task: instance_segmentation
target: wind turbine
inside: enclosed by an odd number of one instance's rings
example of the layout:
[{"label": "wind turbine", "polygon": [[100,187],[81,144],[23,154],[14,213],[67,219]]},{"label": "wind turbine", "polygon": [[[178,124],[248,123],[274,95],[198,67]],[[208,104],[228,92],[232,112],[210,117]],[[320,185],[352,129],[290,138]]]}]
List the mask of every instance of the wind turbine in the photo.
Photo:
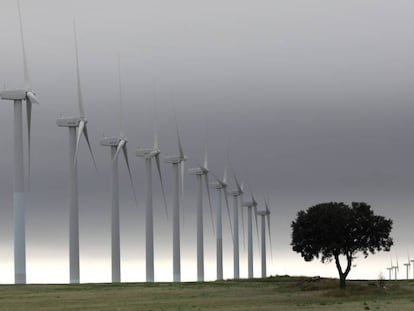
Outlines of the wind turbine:
[{"label": "wind turbine", "polygon": [[69,205],[69,254],[70,276],[70,283],[79,283],[79,217],[78,194],[77,163],[77,158],[80,140],[83,134],[87,144],[96,170],[97,170],[96,163],[90,143],[87,128],[87,121],[84,110],[79,69],[78,49],[77,45],[76,26],[75,21],[73,22],[76,60],[77,83],[78,99],[79,117],[63,118],[58,118],[57,123],[58,127],[67,127],[69,130]]},{"label": "wind turbine", "polygon": [[263,211],[258,211],[256,215],[261,216],[261,260],[262,278],[265,278],[267,274],[266,271],[266,241],[265,226],[266,228],[265,221],[266,223],[265,218],[267,218],[268,232],[271,251],[271,257],[272,255],[272,245],[271,241],[270,220],[270,215],[271,213],[268,206],[268,203],[265,198],[265,210]]},{"label": "wind turbine", "polygon": [[398,277],[399,268],[398,257],[396,257],[396,259],[397,265],[395,266],[393,266],[395,279],[396,281]]},{"label": "wind turbine", "polygon": [[173,237],[173,282],[180,282],[181,278],[180,255],[180,221],[179,217],[180,213],[180,204],[179,200],[180,194],[180,180],[181,182],[181,192],[183,189],[184,167],[184,163],[188,158],[184,154],[178,129],[177,119],[175,117],[176,125],[176,132],[177,136],[179,153],[178,155],[170,156],[165,157],[164,161],[167,163],[172,164],[173,170]]},{"label": "wind turbine", "polygon": [[394,268],[392,261],[392,259],[391,257],[390,267],[387,267],[387,269],[389,273],[389,279],[391,282],[392,276],[392,272]]},{"label": "wind turbine", "polygon": [[23,133],[22,106],[22,102],[26,101],[27,124],[28,134],[28,176],[30,176],[31,122],[31,112],[33,103],[39,103],[33,90],[32,89],[29,77],[27,59],[25,49],[23,31],[23,27],[19,0],[17,4],[19,20],[23,62],[24,72],[24,89],[3,90],[0,94],[1,99],[13,101],[14,111],[14,157],[13,180],[13,199],[14,221],[14,258],[15,284],[26,284],[26,263],[25,228],[25,203],[24,168]]},{"label": "wind turbine", "polygon": [[212,211],[211,200],[210,195],[208,174],[209,172],[208,165],[207,152],[207,148],[205,151],[204,164],[194,168],[189,168],[189,174],[197,176],[197,241],[197,280],[200,282],[204,281],[204,242],[203,221],[202,186],[202,182],[203,176],[205,182],[208,198],[210,210],[210,214],[212,223],[213,231],[214,233],[214,223]]},{"label": "wind turbine", "polygon": [[406,277],[408,281],[409,278],[409,272],[411,264],[411,261],[408,253],[408,259],[407,263],[404,264],[405,267],[406,265]]},{"label": "wind turbine", "polygon": [[217,273],[217,280],[223,280],[223,252],[222,229],[222,193],[224,195],[230,228],[232,239],[234,245],[234,239],[231,221],[230,209],[229,208],[227,188],[228,187],[227,180],[227,166],[224,171],[223,179],[219,179],[214,173],[213,175],[216,181],[210,184],[217,190],[217,215],[216,238],[216,251]]},{"label": "wind turbine", "polygon": [[256,222],[256,228],[258,231],[257,226],[257,202],[254,196],[251,192],[251,201],[247,201],[242,203],[242,206],[247,207],[248,215],[248,278],[253,278],[253,251],[252,222],[252,208],[254,209],[254,213]]},{"label": "wind turbine", "polygon": [[410,262],[413,263],[413,280],[414,278],[414,259],[411,259]]},{"label": "wind turbine", "polygon": [[158,144],[158,137],[155,124],[154,122],[153,137],[153,148],[144,149],[139,147],[135,155],[145,159],[146,173],[146,246],[146,282],[154,282],[154,259],[153,214],[153,204],[152,181],[152,160],[154,157],[156,165],[160,182],[163,199],[167,218],[168,218],[168,212],[160,164],[160,150]]},{"label": "wind turbine", "polygon": [[[240,279],[240,266],[239,268],[240,262],[239,257],[240,253],[239,248],[239,216],[238,216],[240,205],[239,200],[239,196],[242,203],[243,201],[243,186],[241,186],[233,169],[232,171],[234,180],[236,185],[236,189],[232,190],[229,192],[233,197],[233,223],[234,227],[233,234],[234,234],[233,241],[233,261],[234,275],[234,279]],[[243,224],[243,237],[244,235],[244,222]],[[240,212],[243,212],[242,208]]]},{"label": "wind turbine", "polygon": [[119,182],[118,159],[118,154],[123,153],[127,167],[130,181],[135,201],[137,203],[136,195],[128,158],[127,143],[127,139],[124,132],[122,105],[123,103],[120,64],[120,59],[118,56],[118,72],[119,92],[120,114],[120,133],[119,137],[104,137],[100,142],[101,145],[110,147],[111,155],[111,177],[112,199],[111,222],[111,256],[112,278],[112,282],[121,282],[120,269],[120,231],[119,208]]}]

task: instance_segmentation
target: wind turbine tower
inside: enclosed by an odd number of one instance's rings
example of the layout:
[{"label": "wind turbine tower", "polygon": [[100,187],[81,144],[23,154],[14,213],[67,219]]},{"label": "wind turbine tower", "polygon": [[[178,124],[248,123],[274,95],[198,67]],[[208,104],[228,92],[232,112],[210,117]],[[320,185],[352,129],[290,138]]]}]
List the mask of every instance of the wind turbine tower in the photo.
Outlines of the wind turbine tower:
[{"label": "wind turbine tower", "polygon": [[388,279],[391,281],[392,270],[394,269],[392,266],[387,268],[388,272]]},{"label": "wind turbine tower", "polygon": [[183,189],[184,167],[184,163],[188,158],[184,154],[178,129],[177,119],[176,122],[176,130],[178,143],[179,155],[165,157],[164,161],[167,163],[172,164],[173,170],[173,237],[173,282],[181,282],[180,249],[180,206],[179,198],[180,196],[180,183],[181,185],[181,192]]},{"label": "wind turbine tower", "polygon": [[398,279],[399,265],[398,261],[398,257],[397,256],[396,261],[397,262],[396,266],[393,266],[395,279],[396,280]]},{"label": "wind turbine tower", "polygon": [[194,168],[189,168],[189,174],[197,177],[197,235],[197,280],[200,282],[204,281],[204,245],[203,218],[202,185],[202,179],[204,178],[205,183],[207,191],[208,198],[210,210],[210,214],[214,233],[214,225],[212,211],[210,193],[209,187],[208,172],[209,174],[207,155],[207,149],[205,149],[205,153],[204,164]]},{"label": "wind turbine tower", "polygon": [[268,205],[268,203],[265,199],[265,205],[266,209],[263,211],[258,211],[256,215],[261,216],[261,260],[262,278],[266,278],[267,275],[266,270],[266,223],[266,219],[267,217],[268,230],[270,246],[271,248],[271,241],[270,220],[270,213],[271,215]]},{"label": "wind turbine tower", "polygon": [[409,272],[411,264],[411,261],[409,256],[408,254],[408,259],[407,263],[404,264],[405,267],[406,265],[406,277],[408,281],[409,278]]},{"label": "wind turbine tower", "polygon": [[389,279],[391,282],[392,276],[392,271],[394,270],[393,261],[392,263],[392,259],[391,257],[390,265],[391,266],[386,269],[389,271]]},{"label": "wind turbine tower", "polygon": [[74,21],[75,54],[76,58],[77,86],[78,94],[78,99],[79,117],[65,118],[58,118],[57,123],[58,127],[67,127],[69,131],[69,209],[69,257],[70,283],[79,283],[80,280],[79,275],[79,217],[78,194],[77,162],[77,158],[80,140],[82,135],[84,135],[87,144],[95,166],[97,170],[96,164],[90,143],[87,128],[87,121],[84,110],[79,69],[78,50],[76,32],[76,26]]},{"label": "wind turbine tower", "polygon": [[211,183],[211,186],[217,190],[217,214],[216,237],[216,253],[217,275],[217,280],[223,280],[223,251],[222,228],[222,193],[225,199],[229,222],[232,239],[234,245],[234,239],[231,221],[230,209],[229,208],[227,188],[228,184],[227,183],[227,168],[225,168],[223,179],[219,179],[217,176],[213,175],[216,180],[215,182]]},{"label": "wind turbine tower", "polygon": [[39,103],[31,86],[28,70],[27,59],[25,49],[23,31],[23,27],[19,0],[17,4],[20,28],[24,73],[24,89],[3,90],[0,94],[1,99],[13,101],[14,113],[14,155],[13,178],[13,200],[14,222],[14,258],[15,284],[26,284],[26,259],[25,226],[25,198],[24,175],[24,162],[23,139],[23,120],[22,116],[23,106],[23,101],[26,101],[27,124],[28,134],[28,174],[30,177],[30,153],[31,131],[31,112],[33,103]]},{"label": "wind turbine tower", "polygon": [[154,157],[161,186],[162,193],[167,219],[168,217],[168,213],[163,182],[160,164],[160,150],[158,144],[158,138],[155,124],[154,122],[153,141],[153,148],[144,149],[139,147],[135,155],[145,159],[146,175],[146,223],[145,221],[146,231],[146,282],[154,282],[154,249],[153,210],[153,202],[152,179],[152,160]]},{"label": "wind turbine tower", "polygon": [[257,203],[253,195],[251,195],[251,201],[244,202],[243,201],[242,206],[247,207],[248,213],[248,278],[253,278],[254,273],[253,272],[253,244],[252,225],[252,208],[253,208],[255,212],[254,213],[256,220],[256,227],[257,225]]},{"label": "wind turbine tower", "polygon": [[[240,184],[233,169],[233,177],[237,188],[229,192],[233,197],[233,226],[234,224],[233,233],[234,234],[233,241],[233,261],[234,275],[234,279],[240,279],[240,261],[239,257],[240,253],[239,246],[239,216],[238,216],[240,204],[239,197],[241,202],[244,200],[242,198],[244,193],[243,188]],[[244,231],[244,225],[243,228]]]},{"label": "wind turbine tower", "polygon": [[414,278],[414,259],[411,259],[410,262],[413,263],[413,280]]},{"label": "wind turbine tower", "polygon": [[118,156],[122,151],[127,167],[131,185],[135,201],[137,203],[134,185],[128,158],[127,143],[123,127],[122,98],[122,90],[120,66],[120,60],[118,57],[118,70],[119,92],[120,114],[120,133],[119,137],[105,137],[99,142],[103,146],[110,147],[111,155],[111,182],[112,198],[111,221],[111,259],[112,283],[118,283],[121,281],[120,268],[120,231],[119,208],[119,181],[118,160]]}]

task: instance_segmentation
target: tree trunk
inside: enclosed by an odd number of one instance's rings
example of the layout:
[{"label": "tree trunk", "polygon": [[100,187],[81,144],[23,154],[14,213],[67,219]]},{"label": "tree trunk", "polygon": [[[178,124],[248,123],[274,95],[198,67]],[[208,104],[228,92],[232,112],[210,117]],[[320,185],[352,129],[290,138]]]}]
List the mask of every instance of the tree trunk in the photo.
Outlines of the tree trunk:
[{"label": "tree trunk", "polygon": [[346,287],[346,276],[343,274],[341,274],[340,277],[339,282],[340,280],[340,289],[345,289]]},{"label": "tree trunk", "polygon": [[346,285],[346,278],[349,273],[351,268],[352,258],[352,253],[348,253],[346,256],[347,261],[347,265],[345,270],[344,273],[340,264],[339,258],[339,254],[335,254],[334,256],[337,269],[338,269],[340,285],[340,289],[345,289]]}]

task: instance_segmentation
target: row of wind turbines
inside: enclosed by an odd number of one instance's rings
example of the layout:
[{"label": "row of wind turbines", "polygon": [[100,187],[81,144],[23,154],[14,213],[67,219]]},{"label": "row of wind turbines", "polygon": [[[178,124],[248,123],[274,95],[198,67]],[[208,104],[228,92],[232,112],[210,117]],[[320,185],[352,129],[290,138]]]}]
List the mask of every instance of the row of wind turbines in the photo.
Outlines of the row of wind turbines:
[{"label": "row of wind turbines", "polygon": [[[222,201],[223,196],[226,204],[233,245],[233,254],[234,278],[240,278],[239,267],[239,209],[246,207],[248,215],[247,223],[248,257],[248,277],[253,278],[253,215],[255,216],[257,235],[259,239],[257,217],[261,217],[261,262],[262,277],[266,277],[266,218],[270,243],[271,247],[269,198],[264,200],[264,210],[258,211],[258,203],[252,192],[250,201],[245,201],[243,197],[244,192],[243,185],[238,179],[234,170],[232,172],[236,188],[228,191],[227,168],[222,179],[213,174],[216,182],[209,184],[207,150],[206,150],[203,164],[189,169],[188,173],[197,177],[197,281],[204,281],[204,239],[203,216],[203,181],[206,188],[212,224],[216,236],[217,270],[217,280],[223,279]],[[33,103],[40,104],[30,83],[24,40],[22,19],[19,0],[17,0],[24,71],[24,88],[0,91],[0,99],[12,101],[14,109],[14,159],[13,182],[14,236],[14,256],[15,284],[26,284],[25,205],[25,197],[26,189],[24,179],[23,120],[23,102],[26,103],[28,138],[27,154],[28,168],[28,188],[30,181],[31,110]],[[69,201],[69,283],[80,283],[79,262],[79,212],[77,162],[81,138],[84,137],[96,169],[96,163],[89,138],[82,94],[75,21],[74,32],[79,116],[66,118],[61,117],[57,121],[57,126],[69,128],[69,177],[68,181]],[[128,157],[127,140],[123,129],[122,106],[122,90],[120,62],[118,57],[120,112],[120,135],[115,137],[105,137],[99,142],[103,146],[110,147],[112,201],[111,224],[111,254],[112,282],[121,282],[120,267],[119,181],[118,157],[121,152],[124,156],[135,201],[137,199]],[[146,278],[147,282],[154,282],[154,234],[152,176],[152,160],[154,159],[158,173],[165,210],[168,218],[167,203],[161,171],[161,152],[159,148],[156,129],[154,126],[154,142],[152,148],[138,148],[135,155],[144,159],[146,168],[146,191],[145,228]],[[164,157],[164,162],[172,165],[173,171],[172,229],[173,249],[173,282],[181,282],[180,235],[180,191],[182,194],[185,167],[184,162],[189,159],[184,153],[176,119],[176,131],[178,143],[178,155]],[[216,226],[215,228],[210,195],[210,187],[216,189],[217,195]],[[233,198],[233,222],[232,224],[228,198],[230,194]]]},{"label": "row of wind turbines", "polygon": [[[394,274],[394,280],[396,280],[398,279],[399,267],[398,256],[396,259],[396,264],[394,265],[391,257],[390,262],[390,266],[386,268],[388,271],[389,276],[389,280],[392,280]],[[411,264],[413,267],[413,280],[414,278],[414,259],[410,259],[410,257],[408,254],[407,261],[407,262],[403,264],[406,268],[406,277],[407,281],[410,277],[409,274],[410,274]]]}]

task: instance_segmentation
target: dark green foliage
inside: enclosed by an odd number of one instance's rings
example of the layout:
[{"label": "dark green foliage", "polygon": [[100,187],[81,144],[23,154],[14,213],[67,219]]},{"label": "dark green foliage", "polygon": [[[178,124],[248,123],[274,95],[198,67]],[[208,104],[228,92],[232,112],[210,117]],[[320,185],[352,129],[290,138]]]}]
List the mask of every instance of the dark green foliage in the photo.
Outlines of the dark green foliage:
[{"label": "dark green foliage", "polygon": [[[334,260],[338,270],[340,278],[340,287],[345,288],[345,280],[351,268],[353,260],[357,252],[363,252],[365,259],[369,253],[373,254],[382,250],[389,251],[394,241],[389,237],[392,227],[392,220],[379,216],[375,215],[368,204],[354,202],[349,206],[343,203],[331,202],[329,203],[322,203],[311,207],[304,211],[299,211],[296,220],[292,222],[292,241],[291,243],[293,250],[301,254],[305,261],[310,261],[316,258],[321,258],[322,262]],[[346,257],[347,265],[343,271],[339,259],[341,255]]]}]

